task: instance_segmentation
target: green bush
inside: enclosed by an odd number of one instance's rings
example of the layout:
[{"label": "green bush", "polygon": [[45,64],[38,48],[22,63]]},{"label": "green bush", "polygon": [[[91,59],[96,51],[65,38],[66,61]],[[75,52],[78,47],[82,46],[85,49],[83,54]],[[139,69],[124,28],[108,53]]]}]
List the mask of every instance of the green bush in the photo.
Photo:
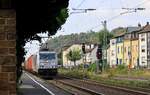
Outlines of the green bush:
[{"label": "green bush", "polygon": [[119,74],[128,74],[128,70],[127,66],[126,66],[123,64],[119,65],[118,65],[116,69],[116,73]]},{"label": "green bush", "polygon": [[88,70],[88,71],[93,72],[95,72],[97,68],[96,65],[96,63],[92,63],[94,64],[90,64]]}]

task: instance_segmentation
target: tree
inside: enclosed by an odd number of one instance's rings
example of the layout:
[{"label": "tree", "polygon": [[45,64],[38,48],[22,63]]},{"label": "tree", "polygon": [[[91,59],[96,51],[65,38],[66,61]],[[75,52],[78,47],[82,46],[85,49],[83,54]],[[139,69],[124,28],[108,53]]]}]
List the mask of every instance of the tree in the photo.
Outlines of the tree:
[{"label": "tree", "polygon": [[[104,45],[104,39],[105,38],[104,35],[106,35],[107,38],[107,42],[106,45],[109,44],[110,39],[113,37],[113,34],[107,30],[102,29],[102,30],[99,31],[99,35],[96,36],[100,36],[98,37],[99,39],[100,44]],[[106,34],[105,34],[106,33]]]},{"label": "tree", "polygon": [[63,61],[62,54],[62,49],[58,55],[58,63],[59,65],[63,65]]},{"label": "tree", "polygon": [[[68,16],[68,9],[67,9],[69,2],[69,0],[12,0],[14,1],[13,5],[14,4],[15,9],[17,12],[17,16],[16,34],[17,37],[16,42],[16,48],[17,62],[16,67],[17,65],[17,72],[16,70],[17,76],[17,83],[21,74],[20,70],[22,62],[26,59],[24,57],[25,53],[24,49],[25,43],[31,40],[39,40],[40,42],[41,37],[38,36],[37,33],[43,33],[48,32],[49,35],[53,35],[58,31],[56,30],[60,29],[62,24],[64,24]],[[17,1],[17,5],[16,3]]]},{"label": "tree", "polygon": [[68,54],[66,55],[67,59],[70,59],[68,60],[73,61],[75,66],[76,66],[76,61],[81,59],[81,50],[77,49],[72,49],[74,50],[70,50]]}]

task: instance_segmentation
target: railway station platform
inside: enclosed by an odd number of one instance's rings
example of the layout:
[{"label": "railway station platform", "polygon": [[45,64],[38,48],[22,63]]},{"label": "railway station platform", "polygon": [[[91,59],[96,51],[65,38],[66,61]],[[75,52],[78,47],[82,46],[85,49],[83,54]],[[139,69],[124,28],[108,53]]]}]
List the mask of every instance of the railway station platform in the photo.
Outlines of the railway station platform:
[{"label": "railway station platform", "polygon": [[52,95],[44,89],[39,85],[38,85],[32,77],[27,74],[28,73],[23,72],[21,79],[22,82],[21,83],[19,86],[18,93],[18,95]]}]

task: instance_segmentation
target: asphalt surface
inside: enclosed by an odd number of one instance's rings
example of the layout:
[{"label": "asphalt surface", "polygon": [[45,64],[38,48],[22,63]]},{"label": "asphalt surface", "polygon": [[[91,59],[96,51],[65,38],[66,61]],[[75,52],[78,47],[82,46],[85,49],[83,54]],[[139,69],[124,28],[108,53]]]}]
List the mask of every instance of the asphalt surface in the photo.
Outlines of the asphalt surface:
[{"label": "asphalt surface", "polygon": [[71,95],[71,94],[51,84],[47,83],[43,80],[33,75],[26,72],[23,72],[22,77],[21,76],[22,83],[19,87],[19,90],[17,95]]}]

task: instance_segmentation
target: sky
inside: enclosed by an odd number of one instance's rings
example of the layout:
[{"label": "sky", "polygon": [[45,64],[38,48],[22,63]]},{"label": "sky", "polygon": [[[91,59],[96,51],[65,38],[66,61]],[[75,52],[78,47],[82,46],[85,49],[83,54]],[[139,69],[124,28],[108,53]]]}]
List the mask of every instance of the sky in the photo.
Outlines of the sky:
[{"label": "sky", "polygon": [[[73,33],[75,33],[86,32],[91,30],[96,31],[96,32],[104,28],[103,27],[102,23],[105,19],[107,22],[107,29],[111,31],[111,30],[115,28],[120,27],[137,26],[139,22],[143,26],[145,25],[147,21],[150,21],[150,0],[70,0],[69,3],[68,9],[69,11],[69,16],[66,21],[62,26],[61,30],[58,30],[56,34],[56,35],[52,36],[55,37],[61,35],[67,35]],[[37,41],[33,41],[31,42],[26,44],[26,49],[28,52],[26,56],[27,57],[28,57],[38,51],[39,47],[39,43]],[[97,10],[91,11],[87,11],[86,13],[81,11],[76,11],[72,10],[72,8],[79,9],[86,9],[90,8],[95,9]],[[133,10],[128,11],[128,10],[121,8],[145,8],[145,10],[140,10],[136,12],[133,12]],[[39,34],[45,36],[48,34]],[[42,41],[45,42],[46,40],[46,39]],[[81,13],[76,13],[79,12]]]}]

